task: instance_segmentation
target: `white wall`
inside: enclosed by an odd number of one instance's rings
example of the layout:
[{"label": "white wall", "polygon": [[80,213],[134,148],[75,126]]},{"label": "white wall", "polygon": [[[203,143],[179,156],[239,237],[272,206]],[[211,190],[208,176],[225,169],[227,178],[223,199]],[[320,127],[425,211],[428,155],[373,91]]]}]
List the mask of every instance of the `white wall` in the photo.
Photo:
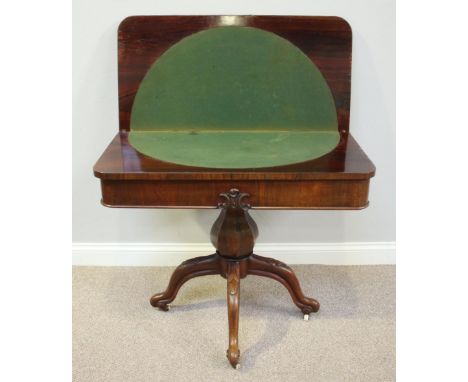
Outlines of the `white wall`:
[{"label": "white wall", "polygon": [[372,179],[370,190],[370,206],[364,211],[258,211],[251,212],[260,227],[259,243],[292,243],[391,242],[395,240],[395,5],[393,0],[353,0],[277,1],[260,2],[246,1],[173,1],[163,2],[151,0],[74,0],[73,9],[73,243],[207,243],[210,226],[218,213],[214,210],[151,210],[111,209],[101,206],[99,180],[93,176],[92,167],[118,129],[117,56],[117,28],[120,21],[129,15],[219,14],[335,15],[345,18],[353,28],[353,56],[351,121],[350,130],[377,167],[376,177]]}]

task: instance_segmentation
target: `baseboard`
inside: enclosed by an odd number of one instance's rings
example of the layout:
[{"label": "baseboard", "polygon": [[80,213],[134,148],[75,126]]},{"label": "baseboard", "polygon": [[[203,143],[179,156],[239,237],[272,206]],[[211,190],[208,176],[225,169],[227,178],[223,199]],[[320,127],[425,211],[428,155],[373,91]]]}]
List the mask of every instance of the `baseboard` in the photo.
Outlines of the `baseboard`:
[{"label": "baseboard", "polygon": [[[213,253],[214,249],[210,244],[200,243],[189,243],[185,244],[165,243],[159,244],[149,243],[73,243],[72,254],[72,264],[78,266],[174,266],[191,257],[202,256]],[[289,264],[312,264],[347,265],[395,264],[396,257],[395,252],[395,242],[351,242],[346,243],[258,243],[255,247],[255,253],[266,256],[276,258]]]}]

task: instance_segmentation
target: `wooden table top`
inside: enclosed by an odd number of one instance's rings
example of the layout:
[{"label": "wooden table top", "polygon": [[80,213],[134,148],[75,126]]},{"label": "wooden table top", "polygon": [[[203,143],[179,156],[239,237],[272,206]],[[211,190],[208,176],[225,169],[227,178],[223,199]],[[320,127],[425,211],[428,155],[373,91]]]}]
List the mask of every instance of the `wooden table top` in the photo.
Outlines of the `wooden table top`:
[{"label": "wooden table top", "polygon": [[96,177],[107,180],[315,180],[367,180],[375,175],[375,167],[352,136],[347,134],[342,135],[340,143],[335,150],[317,159],[292,165],[258,169],[211,169],[185,166],[161,161],[142,154],[137,151],[128,143],[128,132],[121,132],[117,134],[94,166],[94,173]]},{"label": "wooden table top", "polygon": [[[249,201],[253,208],[336,209],[360,209],[368,206],[368,194],[370,179],[375,173],[375,167],[349,132],[352,33],[349,24],[343,19],[335,17],[289,16],[238,16],[227,18],[220,16],[137,16],[127,18],[120,24],[118,34],[119,85],[119,131],[94,166],[94,175],[101,179],[102,204],[112,207],[162,208],[216,208],[219,194],[235,188],[250,195]],[[194,167],[166,162],[140,153],[129,143],[130,121],[136,94],[143,79],[154,62],[178,41],[197,32],[225,25],[226,20],[234,21],[236,25],[251,27],[274,33],[293,44],[312,60],[323,75],[330,89],[335,103],[339,137],[339,144],[329,153],[312,160],[288,165],[265,168],[216,168]]]}]

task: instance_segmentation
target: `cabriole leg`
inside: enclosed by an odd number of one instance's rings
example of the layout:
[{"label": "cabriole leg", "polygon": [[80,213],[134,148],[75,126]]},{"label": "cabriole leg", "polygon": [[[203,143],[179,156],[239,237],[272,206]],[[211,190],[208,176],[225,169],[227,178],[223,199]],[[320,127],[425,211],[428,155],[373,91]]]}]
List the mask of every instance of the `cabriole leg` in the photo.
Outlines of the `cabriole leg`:
[{"label": "cabriole leg", "polygon": [[240,266],[238,262],[229,262],[227,266],[227,297],[228,313],[229,335],[229,346],[226,355],[232,367],[238,369],[240,365],[239,363],[240,353],[238,343],[239,312],[240,292]]},{"label": "cabriole leg", "polygon": [[247,273],[250,275],[262,276],[274,279],[283,284],[288,290],[294,303],[299,307],[303,313],[305,319],[308,319],[308,315],[319,310],[320,306],[319,302],[312,298],[306,297],[303,293],[299,281],[291,268],[285,264],[277,260],[252,254],[248,260],[248,266]]},{"label": "cabriole leg", "polygon": [[172,275],[166,290],[161,293],[153,295],[150,300],[150,304],[163,310],[168,311],[168,304],[176,298],[178,291],[183,284],[192,278],[207,275],[212,275],[219,274],[219,259],[217,254],[207,256],[199,257],[187,260],[180,264],[176,269]]}]

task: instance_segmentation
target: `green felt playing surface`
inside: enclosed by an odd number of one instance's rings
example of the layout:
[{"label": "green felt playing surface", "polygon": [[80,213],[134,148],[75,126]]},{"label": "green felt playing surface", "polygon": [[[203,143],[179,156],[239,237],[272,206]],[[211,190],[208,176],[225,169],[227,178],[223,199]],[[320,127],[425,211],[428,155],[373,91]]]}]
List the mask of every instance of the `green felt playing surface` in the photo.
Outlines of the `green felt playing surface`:
[{"label": "green felt playing surface", "polygon": [[317,158],[332,150],[339,142],[338,124],[333,96],[318,68],[296,47],[284,39],[272,33],[249,27],[230,26],[208,29],[183,39],[168,50],[154,63],[141,83],[132,108],[129,140],[131,145],[143,154],[165,161],[191,166],[225,168],[247,168],[270,167],[295,163]]}]

